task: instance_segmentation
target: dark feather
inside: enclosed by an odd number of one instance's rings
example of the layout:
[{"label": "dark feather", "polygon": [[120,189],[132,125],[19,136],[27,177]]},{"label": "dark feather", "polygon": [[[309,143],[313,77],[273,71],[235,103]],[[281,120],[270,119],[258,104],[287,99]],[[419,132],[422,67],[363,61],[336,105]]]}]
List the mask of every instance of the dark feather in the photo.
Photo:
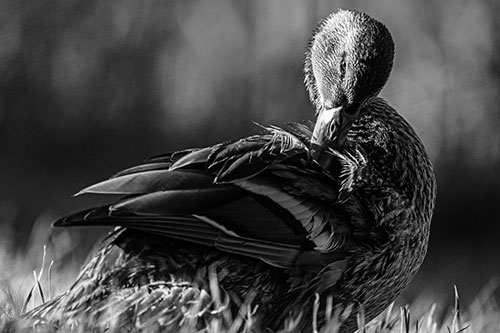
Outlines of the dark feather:
[{"label": "dark feather", "polygon": [[202,167],[206,164],[209,157],[212,153],[215,148],[213,147],[208,147],[201,149],[197,149],[185,154],[183,154],[171,165],[171,170],[179,169],[187,166],[192,167]]},{"label": "dark feather", "polygon": [[195,215],[157,215],[147,216],[140,214],[117,211],[108,205],[96,209],[92,209],[72,215],[55,222],[54,226],[120,226],[145,231],[175,239],[187,241],[216,248],[223,251],[262,260],[274,266],[291,268],[298,254],[302,252],[302,246],[242,237],[226,227],[207,217]]},{"label": "dark feather", "polygon": [[307,146],[309,146],[311,141],[312,133],[311,128],[313,128],[315,124],[310,121],[306,121],[304,122],[290,122],[286,123],[287,127],[287,130],[292,134],[296,136],[301,142]]},{"label": "dark feather", "polygon": [[149,158],[144,162],[149,163],[172,163],[186,155],[190,154],[199,150],[199,148],[191,148],[185,150],[169,152],[161,154]]},{"label": "dark feather", "polygon": [[87,193],[100,194],[142,194],[161,191],[172,190],[184,190],[208,188],[213,187],[213,182],[214,176],[194,170],[179,170],[171,171],[167,169],[153,170],[129,173],[109,179],[88,187],[76,194],[78,195]]},{"label": "dark feather", "polygon": [[295,137],[291,134],[277,127],[265,128],[266,134],[259,136],[254,136],[244,139],[222,146],[211,155],[208,162],[209,170],[217,171],[216,182],[229,182],[253,177],[270,167],[286,160],[298,159],[298,156],[302,156],[307,160],[308,153],[306,147]]},{"label": "dark feather", "polygon": [[187,213],[198,213],[235,200],[243,196],[243,192],[239,189],[231,185],[225,186],[213,186],[207,187],[191,189],[186,189],[159,191],[124,199],[114,204],[111,209],[117,210],[135,212],[146,215],[151,214],[164,214]]},{"label": "dark feather", "polygon": [[165,170],[170,168],[171,164],[171,162],[164,162],[160,163],[146,163],[142,164],[126,169],[115,174],[111,177],[109,178],[115,178],[119,177],[136,173],[144,172],[148,171]]}]

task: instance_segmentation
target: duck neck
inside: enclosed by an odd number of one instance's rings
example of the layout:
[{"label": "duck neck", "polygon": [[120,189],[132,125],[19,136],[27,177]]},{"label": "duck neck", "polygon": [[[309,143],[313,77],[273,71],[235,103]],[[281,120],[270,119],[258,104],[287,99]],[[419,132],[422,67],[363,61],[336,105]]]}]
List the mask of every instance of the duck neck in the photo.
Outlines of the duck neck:
[{"label": "duck neck", "polygon": [[[432,165],[422,143],[410,125],[390,106],[380,98],[374,98],[361,109],[359,118],[353,125],[348,135],[348,144],[358,147],[366,154],[367,163],[357,187],[359,191],[369,192],[367,196],[374,201],[372,205],[383,209],[374,209],[374,215],[380,210],[384,213],[374,217],[381,223],[395,223],[391,227],[396,228],[407,234],[410,240],[417,236],[428,237],[430,223],[436,195],[436,185]],[[399,225],[399,219],[389,219],[383,216],[392,211],[395,214],[407,214],[408,225]]]}]

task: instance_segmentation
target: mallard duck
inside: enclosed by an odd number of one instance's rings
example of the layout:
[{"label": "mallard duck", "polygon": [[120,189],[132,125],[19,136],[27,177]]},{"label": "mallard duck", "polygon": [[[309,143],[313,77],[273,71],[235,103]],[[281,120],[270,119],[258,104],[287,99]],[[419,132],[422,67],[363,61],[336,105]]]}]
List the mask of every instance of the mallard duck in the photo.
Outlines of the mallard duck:
[{"label": "mallard duck", "polygon": [[315,124],[295,123],[283,127],[263,127],[261,134],[204,148],[191,149],[160,155],[83,190],[77,194],[122,195],[121,200],[65,217],[54,223],[55,227],[92,226],[117,226],[92,261],[87,264],[70,290],[25,315],[30,325],[49,324],[56,328],[68,325],[81,328],[162,330],[172,332],[208,329],[223,312],[216,309],[237,309],[246,304],[258,305],[255,317],[260,319],[260,327],[275,330],[292,321],[297,332],[311,331],[313,324],[322,327],[328,306],[352,310],[343,317],[341,332],[350,332],[356,328],[356,313],[362,309],[366,320],[373,318],[392,302],[412,279],[424,259],[436,194],[436,184],[431,162],[417,134],[398,112],[378,95],[389,77],[393,62],[394,44],[388,28],[364,13],[340,9],[323,20],[314,31],[305,56],[305,85],[316,111]]}]

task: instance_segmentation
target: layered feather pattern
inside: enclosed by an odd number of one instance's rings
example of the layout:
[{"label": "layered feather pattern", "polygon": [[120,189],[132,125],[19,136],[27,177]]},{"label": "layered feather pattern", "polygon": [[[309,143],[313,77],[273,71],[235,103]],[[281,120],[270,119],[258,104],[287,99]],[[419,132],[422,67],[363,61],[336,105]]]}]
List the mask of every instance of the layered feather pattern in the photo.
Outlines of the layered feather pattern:
[{"label": "layered feather pattern", "polygon": [[[231,253],[252,257],[278,267],[292,268],[300,255],[309,251],[331,252],[347,250],[345,238],[353,233],[354,226],[342,215],[343,209],[336,207],[340,185],[332,175],[324,172],[310,159],[307,142],[288,131],[277,127],[268,127],[263,134],[211,147],[167,154],[150,159],[143,164],[124,171],[107,180],[83,189],[77,194],[113,194],[126,196],[118,202],[67,217],[55,223],[56,226],[112,225],[136,229],[209,246]],[[289,125],[298,133],[305,132],[305,125]],[[365,224],[356,227],[369,229],[371,223],[368,219]],[[320,270],[324,263],[318,262],[316,270]],[[344,173],[352,171],[346,167]]]}]

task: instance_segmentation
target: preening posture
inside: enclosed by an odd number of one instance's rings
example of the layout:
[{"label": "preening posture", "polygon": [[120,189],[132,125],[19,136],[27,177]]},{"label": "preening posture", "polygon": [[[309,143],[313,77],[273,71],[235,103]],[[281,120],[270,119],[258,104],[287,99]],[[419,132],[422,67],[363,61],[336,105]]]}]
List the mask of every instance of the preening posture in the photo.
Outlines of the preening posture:
[{"label": "preening posture", "polygon": [[335,306],[354,309],[341,327],[344,332],[355,330],[356,312],[362,305],[367,321],[381,312],[403,289],[416,273],[425,256],[436,192],[435,180],[431,164],[422,144],[412,128],[396,111],[377,95],[387,81],[392,67],[394,47],[390,34],[384,25],[365,14],[340,9],[321,22],[310,39],[305,62],[305,84],[318,115],[314,126],[291,124],[285,128],[266,127],[261,134],[214,146],[165,154],[119,173],[110,179],[84,189],[80,193],[124,195],[119,201],[68,216],[56,222],[54,226],[119,226],[96,257],[86,266],[70,290],[27,314],[25,318],[29,325],[38,325],[157,330],[172,332],[203,329],[213,324],[213,319],[223,314],[217,309],[228,308],[236,315],[243,304],[259,305],[256,314],[262,328],[278,330],[292,317],[297,333],[312,330],[314,295],[320,295],[318,325],[323,325],[325,308],[328,298]]}]

